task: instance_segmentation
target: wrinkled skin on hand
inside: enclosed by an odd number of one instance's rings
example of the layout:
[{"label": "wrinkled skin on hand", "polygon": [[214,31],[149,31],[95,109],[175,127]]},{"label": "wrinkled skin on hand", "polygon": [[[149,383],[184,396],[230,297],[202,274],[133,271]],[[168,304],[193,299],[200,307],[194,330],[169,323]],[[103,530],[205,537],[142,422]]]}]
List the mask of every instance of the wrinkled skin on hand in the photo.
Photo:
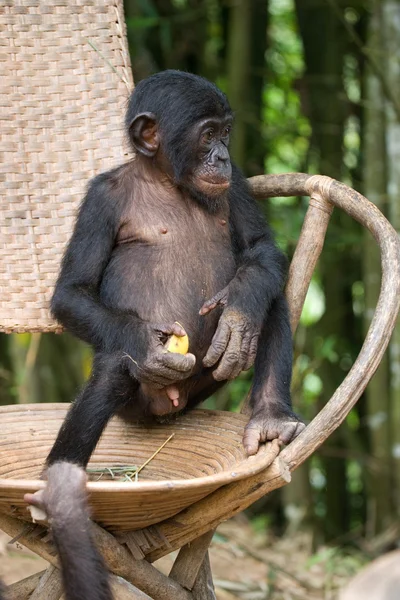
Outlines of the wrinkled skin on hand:
[{"label": "wrinkled skin on hand", "polygon": [[265,403],[260,407],[255,407],[249,422],[246,427],[243,438],[243,442],[246,452],[249,456],[256,454],[259,448],[260,444],[277,438],[281,444],[288,444],[300,434],[304,430],[306,426],[290,408],[271,402],[269,405]]},{"label": "wrinkled skin on hand", "polygon": [[[186,332],[183,328],[175,323],[171,324],[149,324],[143,323],[140,327],[140,346],[130,353],[125,353],[126,364],[132,376],[141,383],[159,389],[169,386],[173,383],[190,377],[196,361],[195,356],[189,353],[185,355],[168,352],[163,344],[170,335],[184,336]],[[169,396],[172,402],[174,399],[174,391]]]},{"label": "wrinkled skin on hand", "polygon": [[231,380],[237,377],[241,371],[246,371],[253,365],[256,355],[259,336],[261,332],[262,321],[258,322],[251,318],[235,307],[227,305],[229,297],[229,285],[202,306],[200,314],[205,315],[218,306],[225,306],[219,321],[218,326],[206,355],[203,360],[203,366],[212,367],[219,361],[217,368],[213,372],[214,379],[218,381]]}]

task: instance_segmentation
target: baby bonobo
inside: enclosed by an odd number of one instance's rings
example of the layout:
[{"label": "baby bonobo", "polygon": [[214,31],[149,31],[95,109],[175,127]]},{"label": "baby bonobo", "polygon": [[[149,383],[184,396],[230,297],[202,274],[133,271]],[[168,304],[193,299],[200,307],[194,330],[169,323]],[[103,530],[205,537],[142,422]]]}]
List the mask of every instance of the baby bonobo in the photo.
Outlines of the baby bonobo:
[{"label": "baby bonobo", "polygon": [[[53,315],[71,332],[94,347],[95,355],[91,377],[69,412],[46,464],[62,460],[86,465],[108,420],[115,414],[141,421],[193,408],[242,371],[255,365],[251,400],[252,414],[242,441],[249,456],[256,453],[261,442],[277,438],[287,444],[305,428],[291,409],[290,392],[292,345],[287,306],[283,294],[287,262],[276,245],[241,172],[231,163],[228,149],[233,117],[227,98],[215,85],[200,77],[177,71],[164,71],[139,82],[131,96],[126,117],[127,132],[136,156],[131,161],[96,177],[91,183],[81,206],[71,240],[67,248],[51,305]],[[166,351],[165,344],[170,335],[182,336],[188,333],[190,348],[186,355]]]},{"label": "baby bonobo", "polygon": [[49,521],[53,538],[60,560],[66,600],[112,600],[113,597],[108,583],[108,573],[102,558],[96,548],[92,539],[86,490],[86,474],[84,470],[76,465],[65,462],[52,464],[47,471],[47,484],[45,489],[32,494],[26,494],[25,499],[30,505],[41,509]]}]

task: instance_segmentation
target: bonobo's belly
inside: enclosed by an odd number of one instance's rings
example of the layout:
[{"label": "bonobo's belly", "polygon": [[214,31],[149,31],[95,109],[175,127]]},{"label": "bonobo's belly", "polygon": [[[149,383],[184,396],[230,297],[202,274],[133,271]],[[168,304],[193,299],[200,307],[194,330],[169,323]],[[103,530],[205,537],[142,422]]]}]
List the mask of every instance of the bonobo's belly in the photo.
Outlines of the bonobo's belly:
[{"label": "bonobo's belly", "polygon": [[210,230],[201,232],[194,230],[168,235],[163,235],[161,239],[149,242],[140,240],[121,243],[115,247],[110,261],[105,271],[100,290],[102,300],[109,306],[125,310],[134,310],[139,317],[151,323],[171,323],[178,321],[187,331],[190,343],[189,351],[196,355],[198,368],[209,346],[220,316],[220,310],[216,309],[206,316],[200,316],[199,311],[204,302],[228,284],[235,272],[235,264],[228,232],[219,233],[218,229],[213,231],[212,223]]}]

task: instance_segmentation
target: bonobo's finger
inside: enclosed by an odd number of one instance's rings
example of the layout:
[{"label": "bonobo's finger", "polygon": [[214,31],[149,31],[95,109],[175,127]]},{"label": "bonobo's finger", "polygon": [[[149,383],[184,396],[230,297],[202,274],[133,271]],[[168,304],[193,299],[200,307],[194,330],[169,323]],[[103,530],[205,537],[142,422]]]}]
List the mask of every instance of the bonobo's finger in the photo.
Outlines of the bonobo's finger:
[{"label": "bonobo's finger", "polygon": [[234,379],[239,376],[240,373],[245,370],[245,367],[248,361],[250,348],[251,339],[250,335],[244,335],[241,341],[241,346],[238,360],[235,368],[231,371],[230,379]]},{"label": "bonobo's finger", "polygon": [[206,367],[211,367],[220,359],[224,352],[228,344],[231,332],[229,325],[222,319],[220,319],[216,332],[213,337],[211,344],[203,360],[203,365]]},{"label": "bonobo's finger", "polygon": [[173,335],[180,337],[187,335],[185,329],[179,324],[175,322],[176,323],[168,324],[156,324],[154,327],[155,330],[158,331],[164,335],[168,336]]},{"label": "bonobo's finger", "polygon": [[149,384],[156,389],[160,390],[177,382],[187,378],[191,375],[191,371],[181,372],[162,365],[157,365],[156,367],[152,367],[157,369],[156,372],[149,369],[145,374],[141,376],[141,381],[146,384]]},{"label": "bonobo's finger", "polygon": [[306,426],[303,422],[299,421],[290,421],[285,424],[285,426],[282,430],[279,435],[279,439],[282,443],[286,445],[290,443],[294,439],[304,430]]},{"label": "bonobo's finger", "polygon": [[149,367],[145,372],[141,374],[141,383],[150,384],[155,389],[160,390],[176,382],[188,378],[192,372],[180,372],[158,364],[159,365]]},{"label": "bonobo's finger", "polygon": [[228,288],[225,288],[219,292],[214,296],[210,299],[206,301],[200,309],[199,314],[203,316],[207,314],[217,307],[217,305],[225,306],[227,302],[228,296]]},{"label": "bonobo's finger", "polygon": [[26,493],[24,496],[24,501],[28,504],[39,507],[40,508],[44,508],[44,493],[45,491],[46,490],[42,489],[38,491],[32,494],[33,493]]},{"label": "bonobo's finger", "polygon": [[140,378],[141,383],[146,385],[149,384],[154,388],[159,390],[164,388],[169,382],[173,380],[173,374],[171,371],[171,375],[169,378],[162,375],[159,375],[149,372],[145,376],[141,375],[141,380]]},{"label": "bonobo's finger", "polygon": [[45,490],[39,490],[33,494],[29,493],[24,495],[24,500],[28,505],[27,509],[29,510],[33,522],[39,522],[48,520],[47,508],[45,502]]},{"label": "bonobo's finger", "polygon": [[157,361],[162,364],[162,366],[181,373],[187,373],[191,371],[196,363],[196,359],[194,355],[190,353],[184,355],[176,353],[167,352],[163,352],[157,355]]},{"label": "bonobo's finger", "polygon": [[259,336],[257,335],[250,340],[250,343],[246,363],[245,361],[245,366],[243,367],[243,371],[246,371],[250,369],[253,365],[256,357],[258,346],[258,342]]},{"label": "bonobo's finger", "polygon": [[[217,368],[213,373],[213,378],[217,381],[224,381],[234,378],[240,358],[240,354],[242,341],[242,337],[240,332],[232,330],[229,342],[220,362]],[[239,372],[241,370],[239,364]]]},{"label": "bonobo's finger", "polygon": [[261,429],[260,427],[255,425],[253,427],[250,423],[246,428],[244,433],[243,440],[243,445],[248,456],[256,454],[259,448],[260,443],[262,442]]}]

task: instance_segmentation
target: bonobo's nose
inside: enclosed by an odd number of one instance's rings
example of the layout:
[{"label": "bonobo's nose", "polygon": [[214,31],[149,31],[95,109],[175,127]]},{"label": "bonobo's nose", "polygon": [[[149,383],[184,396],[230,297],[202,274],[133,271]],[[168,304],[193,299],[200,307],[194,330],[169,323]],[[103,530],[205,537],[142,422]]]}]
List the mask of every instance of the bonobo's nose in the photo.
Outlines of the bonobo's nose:
[{"label": "bonobo's nose", "polygon": [[224,171],[230,167],[230,158],[228,150],[224,144],[220,143],[214,148],[210,156],[208,161],[211,166],[219,169]]}]

